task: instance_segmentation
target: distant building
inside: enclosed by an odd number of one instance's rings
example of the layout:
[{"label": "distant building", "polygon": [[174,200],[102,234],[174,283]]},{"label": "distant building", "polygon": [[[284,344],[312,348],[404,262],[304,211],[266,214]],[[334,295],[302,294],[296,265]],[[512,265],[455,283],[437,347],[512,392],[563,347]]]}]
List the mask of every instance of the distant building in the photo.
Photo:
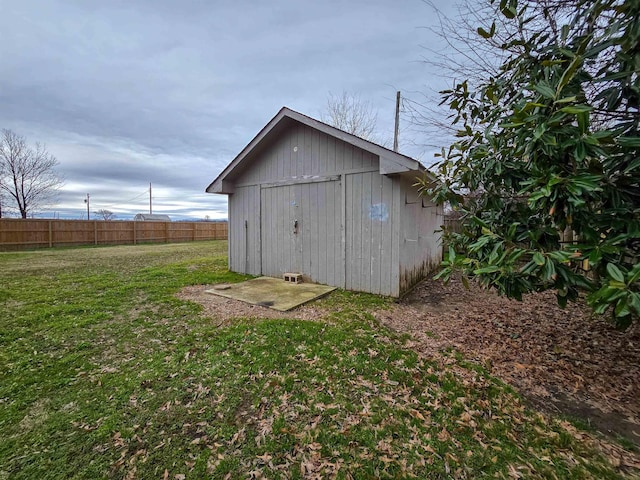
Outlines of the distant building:
[{"label": "distant building", "polygon": [[148,214],[140,213],[135,215],[134,221],[149,221],[166,222],[170,222],[171,220],[169,216],[164,214]]}]

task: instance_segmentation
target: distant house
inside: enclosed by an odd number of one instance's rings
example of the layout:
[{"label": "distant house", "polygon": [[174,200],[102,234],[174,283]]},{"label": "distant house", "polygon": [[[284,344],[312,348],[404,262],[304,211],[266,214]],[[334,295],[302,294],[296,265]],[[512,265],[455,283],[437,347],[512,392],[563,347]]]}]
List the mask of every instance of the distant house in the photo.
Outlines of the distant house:
[{"label": "distant house", "polygon": [[229,195],[229,264],[231,270],[242,273],[279,277],[286,273],[301,273],[306,280],[348,289],[398,297],[405,293],[440,261],[441,253],[439,228],[442,222],[442,207],[418,195],[415,179],[428,173],[418,161],[345,132],[285,107],[281,109],[205,190],[209,193]]},{"label": "distant house", "polygon": [[168,215],[160,214],[148,214],[140,213],[135,215],[134,221],[148,221],[167,222],[172,221]]}]

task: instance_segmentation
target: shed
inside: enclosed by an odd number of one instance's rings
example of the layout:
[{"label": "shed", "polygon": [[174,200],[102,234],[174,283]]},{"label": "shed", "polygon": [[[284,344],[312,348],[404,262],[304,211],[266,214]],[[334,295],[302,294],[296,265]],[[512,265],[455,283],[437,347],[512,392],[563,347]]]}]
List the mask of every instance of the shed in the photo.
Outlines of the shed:
[{"label": "shed", "polygon": [[205,192],[229,195],[229,266],[232,271],[248,274],[280,277],[285,273],[301,273],[305,280],[353,290],[399,297],[425,276],[441,259],[440,234],[442,207],[417,194],[416,178],[425,174],[425,169],[418,161],[343,131],[287,108],[283,107],[231,162],[207,188]]},{"label": "shed", "polygon": [[169,216],[164,214],[149,214],[139,213],[134,216],[134,221],[149,221],[166,222],[170,222],[171,220]]}]

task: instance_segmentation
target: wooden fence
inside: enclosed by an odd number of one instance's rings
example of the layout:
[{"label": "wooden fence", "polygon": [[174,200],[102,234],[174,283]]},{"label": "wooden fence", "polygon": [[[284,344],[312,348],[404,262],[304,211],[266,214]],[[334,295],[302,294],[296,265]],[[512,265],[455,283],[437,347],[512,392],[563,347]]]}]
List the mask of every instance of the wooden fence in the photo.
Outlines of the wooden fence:
[{"label": "wooden fence", "polygon": [[228,222],[178,222],[73,220],[46,219],[0,219],[0,251],[69,246],[92,245],[107,245],[196,241],[203,240],[227,239],[228,231]]},{"label": "wooden fence", "polygon": [[[579,240],[574,231],[569,226],[563,231],[559,231],[560,243],[562,248],[567,248],[568,246],[577,244]],[[445,215],[443,218],[443,227],[450,232],[461,232],[462,228],[462,221],[459,216],[451,215]],[[590,267],[587,259],[578,262],[572,261],[573,265],[585,271],[589,271]],[[442,251],[443,259],[448,255],[448,245],[443,241]]]},{"label": "wooden fence", "polygon": [[461,230],[462,222],[460,217],[456,215],[443,215],[443,222],[442,226],[448,231],[453,232],[460,232]]}]

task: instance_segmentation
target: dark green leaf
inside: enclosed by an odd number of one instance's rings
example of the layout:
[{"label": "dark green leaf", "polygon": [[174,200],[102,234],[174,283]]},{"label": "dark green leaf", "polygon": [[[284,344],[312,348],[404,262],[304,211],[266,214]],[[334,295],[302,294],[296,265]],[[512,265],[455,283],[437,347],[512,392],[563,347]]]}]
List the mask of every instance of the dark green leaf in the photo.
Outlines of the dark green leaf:
[{"label": "dark green leaf", "polygon": [[474,275],[478,275],[492,273],[496,272],[500,270],[498,266],[494,265],[484,267],[473,271]]},{"label": "dark green leaf", "polygon": [[622,298],[617,302],[615,310],[615,316],[618,317],[625,317],[629,315],[631,313],[628,306],[626,298]]},{"label": "dark green leaf", "polygon": [[580,134],[583,135],[587,133],[589,128],[589,113],[588,111],[582,111],[584,112],[579,112],[576,116],[578,123]]},{"label": "dark green leaf", "polygon": [[534,88],[536,91],[545,97],[550,99],[554,99],[555,97],[555,92],[548,84],[544,83],[540,83],[536,85],[535,84]]},{"label": "dark green leaf", "polygon": [[572,96],[570,97],[566,97],[555,101],[554,103],[558,104],[565,103],[571,103],[577,101],[577,97],[576,96]]},{"label": "dark green leaf", "polygon": [[571,114],[577,114],[590,111],[594,108],[588,105],[570,105],[572,106],[567,106],[560,109],[563,112]]},{"label": "dark green leaf", "polygon": [[630,292],[628,299],[629,299],[629,305],[631,308],[636,314],[636,315],[640,315],[640,296],[638,293],[634,292]]},{"label": "dark green leaf", "polygon": [[625,279],[623,274],[616,265],[612,263],[608,263],[606,267],[608,273],[610,277],[619,282],[621,282],[624,284]]},{"label": "dark green leaf", "polygon": [[632,285],[632,284],[640,279],[640,263],[635,265],[634,266],[628,274],[627,279],[629,284]]},{"label": "dark green leaf", "polygon": [[620,145],[626,147],[640,147],[640,137],[617,137],[616,142]]},{"label": "dark green leaf", "polygon": [[492,37],[494,35],[490,32],[487,32],[484,28],[480,27],[478,27],[477,31],[483,38],[488,39]]},{"label": "dark green leaf", "polygon": [[543,255],[539,252],[535,252],[533,255],[533,261],[539,266],[541,266],[545,264],[545,259]]},{"label": "dark green leaf", "polygon": [[551,261],[546,261],[542,270],[543,272],[543,280],[548,281],[555,280],[556,274],[555,264]]},{"label": "dark green leaf", "polygon": [[582,62],[582,58],[579,56],[575,56],[572,61],[568,67],[563,73],[556,90],[556,95],[559,95],[562,90],[571,80],[574,76],[578,68]]},{"label": "dark green leaf", "polygon": [[561,308],[565,308],[567,304],[567,296],[565,295],[560,295],[559,292],[556,296],[558,304]]}]

